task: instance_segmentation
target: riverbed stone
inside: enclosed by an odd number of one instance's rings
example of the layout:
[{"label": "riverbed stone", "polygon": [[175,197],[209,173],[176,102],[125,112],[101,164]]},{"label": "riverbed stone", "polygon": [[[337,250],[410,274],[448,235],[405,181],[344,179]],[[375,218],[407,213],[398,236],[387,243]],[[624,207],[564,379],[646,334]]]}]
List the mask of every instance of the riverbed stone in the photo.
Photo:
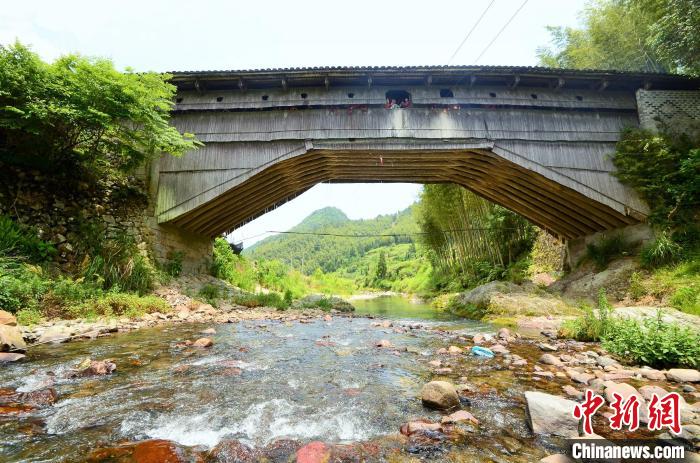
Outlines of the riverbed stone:
[{"label": "riverbed stone", "polygon": [[226,439],[219,442],[209,453],[206,460],[219,463],[252,463],[256,460],[254,450],[237,440],[233,439]]},{"label": "riverbed stone", "polygon": [[0,352],[6,352],[10,351],[17,352],[22,352],[26,351],[26,345],[21,332],[18,326],[4,325],[0,325]]},{"label": "riverbed stone", "polygon": [[3,310],[0,310],[0,325],[17,326],[17,321],[15,317],[15,316],[8,312]]},{"label": "riverbed stone", "polygon": [[200,338],[193,342],[192,346],[195,347],[203,348],[207,348],[213,346],[214,343],[212,339],[205,337],[201,338]]},{"label": "riverbed stone", "polygon": [[575,463],[574,460],[573,460],[564,454],[555,454],[541,459],[539,463]]},{"label": "riverbed stone", "polygon": [[700,382],[700,371],[693,369],[671,369],[666,372],[666,377],[669,381],[678,382]]},{"label": "riverbed stone", "polygon": [[389,348],[393,347],[393,345],[390,341],[386,339],[384,339],[377,341],[375,344],[376,347],[383,348]]},{"label": "riverbed stone", "polygon": [[57,343],[68,342],[72,334],[72,331],[69,327],[61,325],[54,325],[46,329],[38,338],[37,343],[41,344],[50,343]]},{"label": "riverbed stone", "polygon": [[449,382],[445,381],[431,381],[424,386],[421,392],[421,399],[424,405],[432,408],[441,409],[449,409],[458,406],[460,403],[455,387]]},{"label": "riverbed stone", "polygon": [[99,361],[93,360],[86,358],[72,370],[69,376],[72,377],[103,376],[113,373],[117,368],[115,363],[108,359]]},{"label": "riverbed stone", "polygon": [[579,420],[573,417],[573,411],[576,405],[576,402],[560,397],[536,391],[527,391],[525,395],[527,406],[528,423],[535,434],[554,435],[567,438],[574,438],[579,436]]},{"label": "riverbed stone", "polygon": [[546,353],[542,355],[538,361],[543,364],[557,366],[561,365],[561,362],[559,358],[551,354],[547,353]]},{"label": "riverbed stone", "polygon": [[318,441],[314,441],[298,449],[296,453],[296,463],[327,463],[330,457],[330,448],[325,443]]},{"label": "riverbed stone", "polygon": [[446,424],[464,422],[469,422],[478,426],[479,422],[470,412],[463,410],[459,410],[447,416],[443,416],[440,423]]},{"label": "riverbed stone", "polygon": [[451,345],[448,349],[448,353],[452,355],[455,355],[462,354],[464,350],[457,346]]},{"label": "riverbed stone", "polygon": [[614,398],[613,394],[619,394],[623,400],[627,400],[630,396],[636,396],[643,402],[644,399],[634,386],[626,383],[617,383],[610,381],[605,383],[606,387],[604,393],[606,400],[610,403],[614,402]]},{"label": "riverbed stone", "polygon": [[603,367],[615,365],[619,365],[619,363],[614,359],[608,356],[599,356],[596,360],[597,365]]},{"label": "riverbed stone", "polygon": [[24,354],[7,352],[0,352],[0,363],[6,363],[18,361],[26,357]]}]

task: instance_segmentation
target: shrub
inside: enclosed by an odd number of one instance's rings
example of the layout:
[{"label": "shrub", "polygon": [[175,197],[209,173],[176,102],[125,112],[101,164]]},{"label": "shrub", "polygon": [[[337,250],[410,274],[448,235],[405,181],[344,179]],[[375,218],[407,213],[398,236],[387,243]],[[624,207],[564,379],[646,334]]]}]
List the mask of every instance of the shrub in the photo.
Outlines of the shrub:
[{"label": "shrub", "polygon": [[22,309],[17,311],[15,315],[19,325],[28,326],[36,325],[42,321],[43,317],[42,313],[37,309]]},{"label": "shrub", "polygon": [[612,309],[608,301],[605,290],[601,289],[599,293],[598,302],[598,311],[597,315],[589,306],[583,306],[584,315],[575,319],[565,321],[562,325],[559,331],[559,336],[587,342],[599,341],[604,338],[611,328],[613,322],[610,316]]},{"label": "shrub", "polygon": [[612,260],[628,253],[629,249],[629,245],[625,241],[621,234],[615,234],[610,236],[604,237],[599,240],[595,243],[589,243],[586,248],[586,252],[585,257],[593,262],[598,269],[601,270],[605,269]]},{"label": "shrub", "polygon": [[201,287],[198,293],[198,296],[204,299],[208,303],[216,307],[216,302],[221,296],[221,292],[219,287],[211,284],[207,284]]},{"label": "shrub", "polygon": [[213,258],[211,270],[212,275],[216,277],[224,280],[239,288],[250,291],[255,288],[257,281],[255,269],[251,263],[243,257],[235,254],[230,247],[228,242],[223,238],[218,238],[214,241],[213,252]]},{"label": "shrub", "polygon": [[182,271],[182,267],[184,255],[183,251],[174,251],[169,256],[169,261],[165,267],[165,272],[170,276],[176,277],[180,275]]},{"label": "shrub", "polygon": [[19,256],[25,258],[31,262],[38,263],[44,262],[51,259],[57,252],[54,246],[49,243],[38,238],[35,232],[29,227],[22,226],[14,221],[9,216],[0,215],[0,256]]},{"label": "shrub", "polygon": [[156,296],[140,296],[135,294],[123,293],[106,293],[98,298],[74,305],[69,308],[69,312],[72,316],[84,318],[111,317],[120,317],[125,316],[131,318],[142,316],[144,314],[154,312],[168,312],[170,308],[166,301]]},{"label": "shrub", "polygon": [[683,255],[683,248],[673,240],[667,231],[663,231],[658,235],[654,241],[644,246],[640,254],[640,259],[643,266],[649,268],[654,268],[674,263],[680,261]]},{"label": "shrub", "polygon": [[638,272],[633,272],[630,277],[629,284],[629,293],[633,300],[638,300],[648,294],[648,292],[646,288],[642,282],[642,275]]},{"label": "shrub", "polygon": [[660,310],[656,318],[648,318],[641,322],[631,319],[619,320],[612,324],[609,332],[603,342],[603,347],[612,353],[631,363],[638,363],[658,368],[662,368],[678,366],[692,368],[700,368],[700,332],[672,323],[667,323],[662,320],[662,315]]},{"label": "shrub", "polygon": [[79,253],[84,255],[81,276],[87,281],[106,290],[133,291],[143,295],[153,288],[157,276],[157,272],[149,260],[140,254],[132,237],[122,231],[110,239],[106,239],[107,231],[102,224],[91,222],[82,225],[81,234],[84,238],[79,248]]},{"label": "shrub", "polygon": [[247,293],[242,293],[237,295],[232,298],[233,302],[239,305],[251,308],[258,307],[273,307],[279,310],[286,310],[290,306],[279,293],[271,292],[269,293],[259,293],[255,294]]}]

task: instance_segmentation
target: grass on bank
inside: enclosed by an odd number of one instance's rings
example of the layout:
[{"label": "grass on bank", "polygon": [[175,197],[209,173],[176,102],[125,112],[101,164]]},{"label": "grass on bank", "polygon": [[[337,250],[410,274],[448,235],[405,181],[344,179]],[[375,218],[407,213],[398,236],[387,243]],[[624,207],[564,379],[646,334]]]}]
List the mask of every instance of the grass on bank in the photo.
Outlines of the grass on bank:
[{"label": "grass on bank", "polygon": [[52,245],[38,238],[35,230],[18,224],[7,217],[0,216],[0,308],[16,315],[20,324],[29,325],[35,324],[46,318],[136,317],[149,312],[170,310],[166,302],[156,297],[146,295],[156,281],[165,277],[144,256],[140,255],[132,241],[124,237],[118,237],[113,240],[105,240],[103,230],[99,227],[86,225],[84,238],[81,242],[82,265],[71,274],[62,271],[51,261],[56,252]]},{"label": "grass on bank", "polygon": [[612,317],[613,309],[608,302],[605,290],[600,291],[598,304],[598,309],[595,313],[592,308],[587,307],[584,315],[576,319],[567,321],[561,327],[559,335],[565,337],[587,342],[600,341],[605,349],[627,363],[646,365],[657,368],[677,367],[700,368],[700,331],[694,328],[664,321],[660,310],[655,318],[640,320]]}]

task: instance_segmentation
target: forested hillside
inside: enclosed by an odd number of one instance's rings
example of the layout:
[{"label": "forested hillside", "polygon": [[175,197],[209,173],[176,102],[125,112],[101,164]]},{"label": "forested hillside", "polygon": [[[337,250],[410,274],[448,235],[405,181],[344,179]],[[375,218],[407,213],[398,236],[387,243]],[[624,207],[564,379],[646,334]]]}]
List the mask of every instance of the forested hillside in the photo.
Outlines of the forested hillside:
[{"label": "forested hillside", "polygon": [[349,220],[343,212],[336,208],[328,207],[314,212],[287,233],[278,235],[265,239],[245,250],[243,254],[255,260],[279,260],[309,276],[318,269],[325,273],[334,272],[346,268],[356,268],[355,264],[371,251],[381,247],[413,243],[418,229],[413,213],[413,209],[409,208],[396,214],[382,215],[373,219],[359,220]]}]

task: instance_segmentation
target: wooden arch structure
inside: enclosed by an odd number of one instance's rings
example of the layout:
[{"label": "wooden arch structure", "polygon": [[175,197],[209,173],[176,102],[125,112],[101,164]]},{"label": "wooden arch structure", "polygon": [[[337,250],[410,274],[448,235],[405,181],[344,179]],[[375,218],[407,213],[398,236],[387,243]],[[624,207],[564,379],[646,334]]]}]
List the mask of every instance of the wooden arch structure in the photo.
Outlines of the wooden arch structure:
[{"label": "wooden arch structure", "polygon": [[[684,90],[698,87],[698,81],[679,76],[503,67],[436,67],[384,68],[329,68],[175,73],[173,81],[179,88],[172,121],[180,130],[196,134],[206,146],[181,158],[163,157],[158,165],[157,218],[160,224],[169,224],[195,234],[212,237],[231,230],[298,195],[319,182],[377,182],[456,183],[523,216],[563,238],[573,239],[643,221],[648,211],[644,203],[614,177],[610,155],[622,129],[640,125],[636,92],[640,89]],[[385,109],[386,96],[391,90],[410,95],[410,108]]]}]

